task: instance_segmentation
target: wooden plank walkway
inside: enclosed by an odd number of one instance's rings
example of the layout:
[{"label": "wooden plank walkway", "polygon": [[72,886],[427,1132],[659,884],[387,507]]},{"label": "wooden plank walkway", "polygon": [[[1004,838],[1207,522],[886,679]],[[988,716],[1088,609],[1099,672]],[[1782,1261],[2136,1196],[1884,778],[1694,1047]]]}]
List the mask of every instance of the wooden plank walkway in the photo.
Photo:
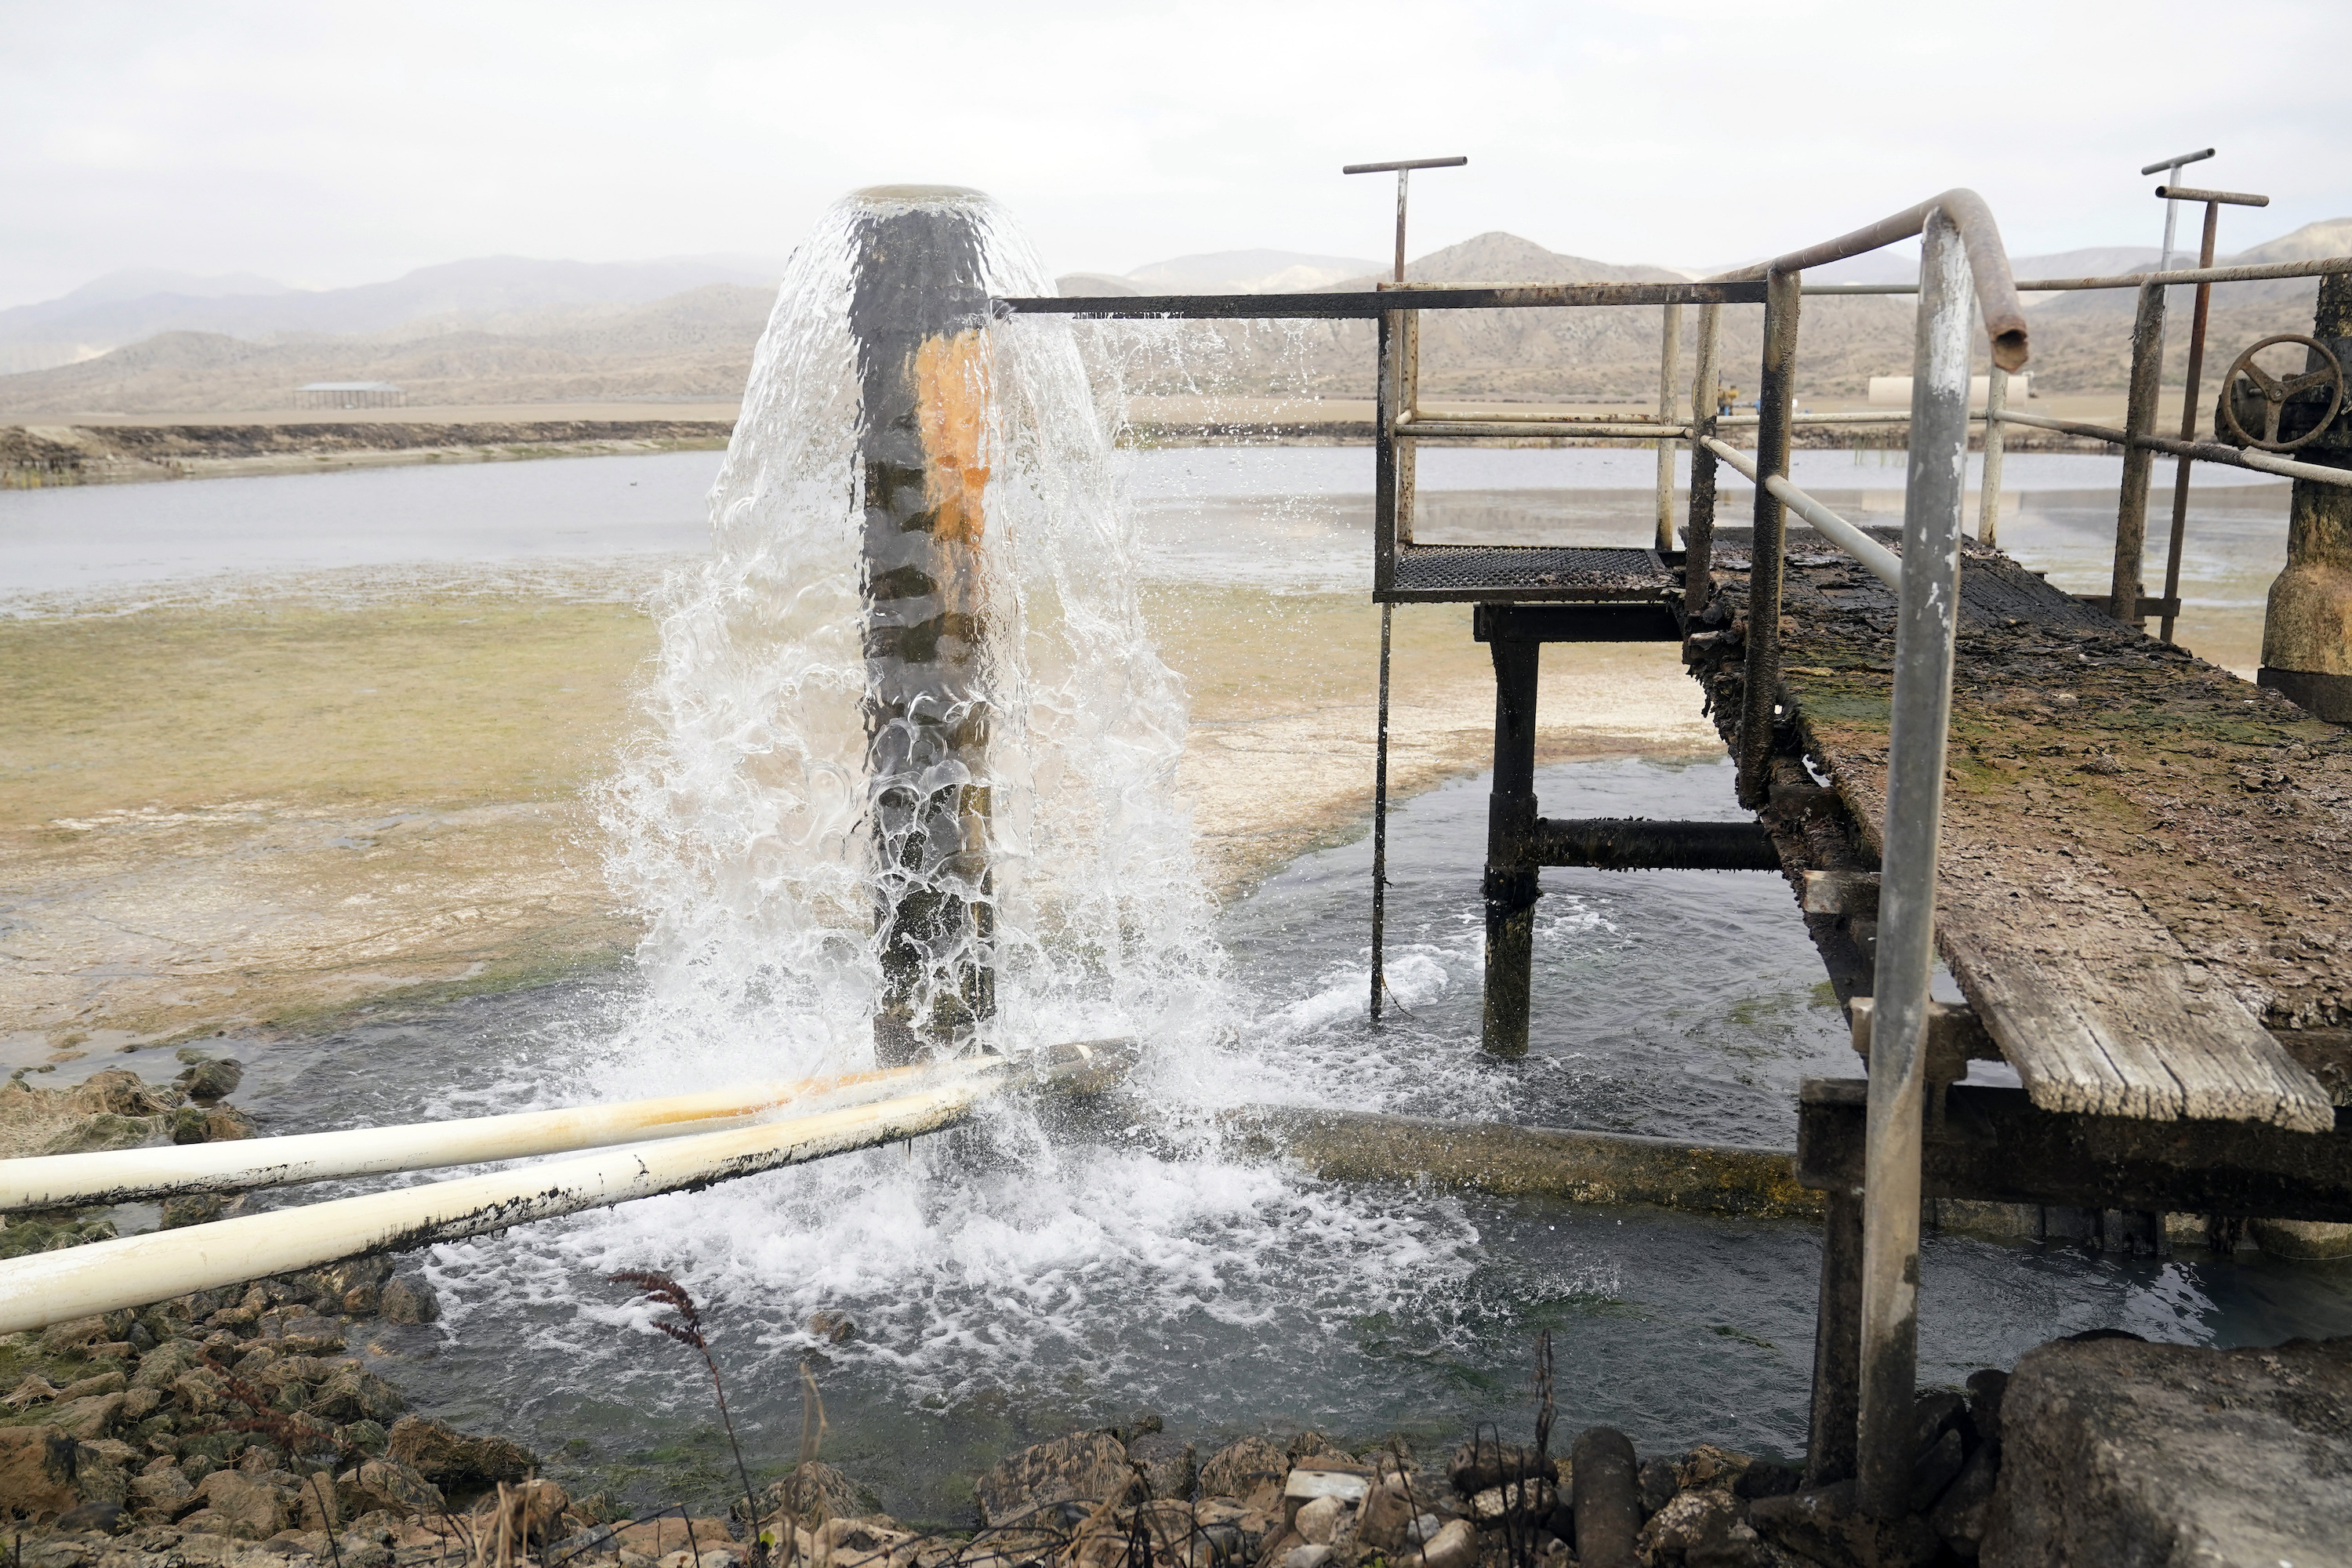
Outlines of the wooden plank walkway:
[{"label": "wooden plank walkway", "polygon": [[[2083,605],[2001,554],[1969,542],[1966,548],[1938,905],[1938,945],[1957,981],[2040,1108],[2150,1119],[2231,1119],[2321,1131],[2336,1121],[2330,1096],[2283,1043],[2352,1023],[2352,733],[2308,717],[2289,702]],[[1813,843],[1812,862],[1876,867],[1883,817],[1895,599],[1877,580],[1810,530],[1791,529],[1783,609],[1781,700],[1813,774],[1834,792],[1833,821],[1771,821],[1787,843]],[[1717,534],[1715,608],[1695,624],[1687,656],[1727,737],[1740,711],[1748,531]]]}]

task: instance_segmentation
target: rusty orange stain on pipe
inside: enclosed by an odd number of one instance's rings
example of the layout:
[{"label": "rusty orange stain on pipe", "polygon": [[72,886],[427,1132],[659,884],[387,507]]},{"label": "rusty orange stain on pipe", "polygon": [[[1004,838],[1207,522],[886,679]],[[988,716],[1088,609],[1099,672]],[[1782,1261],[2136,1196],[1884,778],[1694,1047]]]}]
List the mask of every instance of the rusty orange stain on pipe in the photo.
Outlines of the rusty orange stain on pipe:
[{"label": "rusty orange stain on pipe", "polygon": [[977,544],[984,529],[983,496],[990,471],[982,460],[990,386],[983,332],[971,328],[955,335],[926,339],[916,351],[917,416],[926,459],[927,499],[935,510],[934,537],[944,542]]}]

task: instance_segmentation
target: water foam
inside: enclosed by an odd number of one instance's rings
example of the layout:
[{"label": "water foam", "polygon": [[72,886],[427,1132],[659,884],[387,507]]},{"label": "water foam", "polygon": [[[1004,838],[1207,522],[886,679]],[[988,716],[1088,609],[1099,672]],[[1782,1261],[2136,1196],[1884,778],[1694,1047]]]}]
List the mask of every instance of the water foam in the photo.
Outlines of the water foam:
[{"label": "water foam", "polygon": [[[1001,657],[990,673],[1002,969],[992,1044],[1013,1051],[1060,1039],[1131,1034],[1147,1051],[1132,1086],[1160,1119],[1075,1142],[1050,1136],[1034,1107],[1003,1103],[956,1133],[540,1227],[511,1245],[440,1248],[432,1268],[454,1300],[447,1327],[554,1310],[536,1327],[625,1387],[638,1375],[590,1329],[630,1321],[579,1284],[617,1268],[669,1268],[702,1294],[755,1317],[758,1364],[783,1367],[813,1348],[809,1315],[846,1306],[861,1331],[833,1361],[889,1400],[941,1403],[1075,1378],[1095,1396],[1169,1398],[1168,1380],[1256,1336],[1326,1341],[1368,1312],[1476,1316],[1453,1298],[1477,1268],[1477,1230],[1450,1199],[1330,1190],[1277,1164],[1226,1157],[1213,1112],[1246,1098],[1377,1100],[1347,1075],[1303,1085],[1264,1065],[1362,1002],[1260,1017],[1217,941],[1173,777],[1187,723],[1182,687],[1153,650],[1138,607],[1136,522],[1113,454],[1123,347],[1097,329],[1041,320],[991,329],[987,546]],[[646,918],[637,991],[586,1054],[611,1092],[648,1093],[753,1077],[792,1077],[867,1066],[878,968],[868,900],[857,588],[856,381],[848,322],[853,208],[844,206],[795,251],[755,363],[740,424],[712,497],[713,556],[668,582],[646,699],[649,735],[629,751],[602,805],[614,884]],[[998,294],[1045,292],[1051,283],[1026,245],[992,211],[988,286]],[[1460,955],[1401,962],[1401,984],[1437,987]]]}]

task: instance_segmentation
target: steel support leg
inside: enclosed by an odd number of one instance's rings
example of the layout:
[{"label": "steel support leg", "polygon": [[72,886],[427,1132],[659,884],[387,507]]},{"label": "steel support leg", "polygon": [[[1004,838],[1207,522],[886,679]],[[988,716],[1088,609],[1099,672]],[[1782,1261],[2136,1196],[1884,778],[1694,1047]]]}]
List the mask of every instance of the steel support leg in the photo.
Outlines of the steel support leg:
[{"label": "steel support leg", "polygon": [[1540,643],[1499,637],[1489,644],[1496,679],[1496,741],[1486,865],[1482,885],[1486,914],[1486,967],[1484,983],[1483,1044],[1488,1053],[1511,1057],[1524,1055],[1528,1046],[1534,906],[1540,894],[1539,873],[1533,856],[1538,811],[1533,775]]},{"label": "steel support leg", "polygon": [[1371,942],[1369,1016],[1376,1024],[1382,1016],[1385,987],[1384,957],[1386,829],[1391,655],[1391,605],[1383,602],[1381,611],[1381,632],[1376,748],[1371,910]]},{"label": "steel support leg", "polygon": [[1938,209],[1924,227],[1890,732],[1878,942],[1869,1068],[1864,1192],[1857,1502],[1866,1511],[1887,1518],[1904,1510],[1913,1463],[1912,1415],[1916,1377],[1923,1125],[1937,863],[1959,583],[1959,548],[1965,479],[1972,290],[1967,258],[1955,225]]},{"label": "steel support leg", "polygon": [[1807,1487],[1821,1487],[1853,1478],[1855,1467],[1864,1234],[1862,1201],[1856,1194],[1833,1191],[1826,1194],[1822,1254],[1805,1482]]}]

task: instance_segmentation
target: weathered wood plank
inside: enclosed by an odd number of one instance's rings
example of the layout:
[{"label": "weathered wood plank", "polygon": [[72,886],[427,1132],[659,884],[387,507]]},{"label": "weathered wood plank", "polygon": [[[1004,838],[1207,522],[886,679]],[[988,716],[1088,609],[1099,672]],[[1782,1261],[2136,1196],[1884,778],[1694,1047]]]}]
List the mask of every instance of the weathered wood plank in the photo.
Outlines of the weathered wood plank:
[{"label": "weathered wood plank", "polygon": [[[2084,606],[1996,553],[1967,551],[1938,909],[1940,951],[2038,1108],[2149,1120],[2232,1120],[2315,1131],[2334,1126],[2332,1097],[2266,1028],[2330,1027],[2352,1017],[2352,873],[2342,847],[2352,821],[2352,740],[2285,702]],[[1876,849],[1883,816],[1894,598],[1875,579],[1804,533],[1792,533],[1783,621],[1783,695],[1808,752],[1852,816],[1855,838]],[[1694,660],[1719,714],[1736,713],[1737,650],[1716,643]],[[1722,602],[1736,615],[1744,609],[1743,579],[1719,571]],[[1737,538],[1717,546],[1722,567],[1740,565]]]}]

